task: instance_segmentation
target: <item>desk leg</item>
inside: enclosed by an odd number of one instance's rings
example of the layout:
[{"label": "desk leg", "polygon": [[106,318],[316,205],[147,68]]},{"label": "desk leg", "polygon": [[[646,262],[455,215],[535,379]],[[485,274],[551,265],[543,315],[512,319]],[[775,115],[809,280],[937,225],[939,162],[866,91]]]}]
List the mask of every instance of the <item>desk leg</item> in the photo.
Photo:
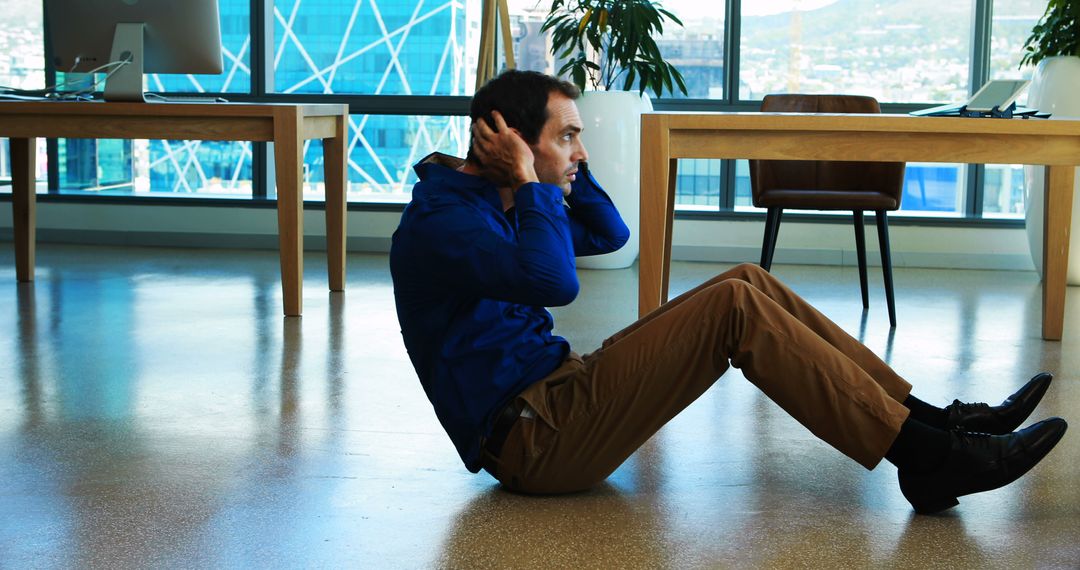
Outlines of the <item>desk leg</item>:
[{"label": "desk leg", "polygon": [[34,281],[35,255],[36,208],[36,138],[11,138],[10,148],[13,200],[13,223],[17,281],[22,282]]},{"label": "desk leg", "polygon": [[1044,196],[1044,235],[1043,262],[1044,272],[1043,295],[1043,338],[1047,340],[1061,340],[1063,333],[1066,287],[1069,251],[1069,234],[1071,226],[1073,197],[1074,173],[1075,169],[1073,165],[1056,165],[1047,167],[1045,179],[1046,185]]},{"label": "desk leg", "polygon": [[640,178],[640,208],[639,319],[658,307],[666,298],[669,265],[672,212],[669,205],[673,203],[672,188],[674,184],[674,160],[669,158],[669,136],[666,118],[658,115],[643,115],[641,125]]},{"label": "desk leg", "polygon": [[344,291],[345,286],[346,198],[347,176],[345,155],[347,147],[347,115],[336,118],[336,137],[322,139],[324,159],[325,203],[328,276],[330,291]]},{"label": "desk leg", "polygon": [[303,119],[297,107],[281,107],[274,112],[274,138],[279,242],[284,312],[285,316],[300,316],[302,312],[303,242],[303,222],[302,181],[303,143],[301,136],[301,123]]},{"label": "desk leg", "polygon": [[665,232],[662,252],[663,258],[661,268],[661,277],[660,304],[666,303],[669,298],[669,288],[671,255],[675,197],[676,193],[678,159],[669,159],[667,167],[667,179],[668,183],[666,196],[667,202],[664,208],[666,215],[664,224]]}]

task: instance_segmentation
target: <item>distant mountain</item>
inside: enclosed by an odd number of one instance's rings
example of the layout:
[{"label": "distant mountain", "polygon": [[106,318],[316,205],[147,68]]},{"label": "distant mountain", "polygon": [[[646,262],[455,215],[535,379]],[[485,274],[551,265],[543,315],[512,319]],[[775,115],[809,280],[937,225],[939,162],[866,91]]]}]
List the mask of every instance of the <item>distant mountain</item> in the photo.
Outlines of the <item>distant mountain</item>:
[{"label": "distant mountain", "polygon": [[[880,45],[883,34],[898,34],[900,38],[918,42],[933,38],[956,37],[957,29],[970,30],[973,11],[970,2],[943,2],[939,0],[906,0],[902,2],[883,2],[876,0],[841,0],[825,7],[801,12],[801,32],[804,40],[824,41],[826,45]],[[793,14],[786,13],[766,16],[748,16],[743,18],[743,45],[773,45],[777,42],[788,41]]]}]

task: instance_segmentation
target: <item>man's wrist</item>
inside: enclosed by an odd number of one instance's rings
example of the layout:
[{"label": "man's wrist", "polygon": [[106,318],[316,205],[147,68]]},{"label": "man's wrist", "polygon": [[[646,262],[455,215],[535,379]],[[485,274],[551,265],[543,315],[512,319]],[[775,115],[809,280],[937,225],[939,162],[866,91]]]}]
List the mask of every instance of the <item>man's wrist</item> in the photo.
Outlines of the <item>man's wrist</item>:
[{"label": "man's wrist", "polygon": [[539,182],[538,178],[535,173],[535,172],[531,170],[516,173],[516,174],[513,180],[513,187],[515,190],[526,184],[533,182]]}]

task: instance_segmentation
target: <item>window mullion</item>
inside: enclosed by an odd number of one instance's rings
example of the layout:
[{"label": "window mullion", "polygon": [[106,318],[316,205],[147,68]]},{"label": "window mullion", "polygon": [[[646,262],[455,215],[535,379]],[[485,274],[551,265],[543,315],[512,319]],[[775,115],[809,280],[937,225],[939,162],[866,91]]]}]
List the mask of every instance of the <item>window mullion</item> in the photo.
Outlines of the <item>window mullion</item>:
[{"label": "window mullion", "polygon": [[[47,138],[46,143],[47,171],[47,192],[51,194],[59,193],[59,174],[58,141],[54,138]],[[57,73],[51,57],[52,51],[48,18],[44,18],[44,3],[42,3],[42,11],[43,25],[45,85],[50,87],[57,84]]]},{"label": "window mullion", "polygon": [[[725,7],[724,30],[724,98],[722,103],[726,106],[735,104],[739,99],[739,72],[741,0],[726,0]],[[731,160],[722,160],[721,169],[719,209],[730,211],[734,209],[736,198],[736,183],[735,162]]]},{"label": "window mullion", "polygon": [[739,101],[739,84],[740,40],[741,0],[727,0],[725,8],[724,31],[724,56],[725,60],[724,87],[724,104],[731,105]]},{"label": "window mullion", "polygon": [[[253,0],[250,10],[251,48],[251,96],[262,98],[273,90],[273,55],[274,51],[273,40],[274,33],[273,0]],[[268,158],[269,146],[266,142],[252,142],[252,199],[265,199],[269,196],[268,181],[269,162]]]},{"label": "window mullion", "polygon": [[[992,27],[992,0],[975,0],[973,8],[974,12],[969,72],[970,80],[969,93],[975,93],[989,78],[990,54],[990,39]],[[966,196],[964,211],[965,216],[978,218],[982,217],[983,209],[982,199],[984,191],[985,173],[985,164],[968,164],[967,169],[967,182],[964,189]]]}]

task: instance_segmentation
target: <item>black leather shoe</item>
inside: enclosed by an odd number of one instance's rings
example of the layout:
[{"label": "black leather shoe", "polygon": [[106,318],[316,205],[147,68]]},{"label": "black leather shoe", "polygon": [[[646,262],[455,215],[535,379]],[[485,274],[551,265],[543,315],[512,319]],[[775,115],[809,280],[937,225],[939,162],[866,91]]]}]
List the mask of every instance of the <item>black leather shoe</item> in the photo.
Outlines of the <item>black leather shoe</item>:
[{"label": "black leather shoe", "polygon": [[946,430],[957,429],[963,431],[1002,435],[1011,433],[1025,421],[1038,404],[1050,385],[1053,374],[1043,372],[1034,376],[1028,383],[998,406],[992,407],[984,403],[967,404],[956,400],[944,409],[947,413]]},{"label": "black leather shoe", "polygon": [[957,497],[999,488],[1013,482],[1037,464],[1061,439],[1067,428],[1067,422],[1060,418],[1050,418],[1017,432],[1006,435],[981,434],[955,431],[951,432],[951,452],[941,467],[933,471],[916,473],[911,469],[899,470],[900,490],[918,514],[932,514],[958,505]]}]

